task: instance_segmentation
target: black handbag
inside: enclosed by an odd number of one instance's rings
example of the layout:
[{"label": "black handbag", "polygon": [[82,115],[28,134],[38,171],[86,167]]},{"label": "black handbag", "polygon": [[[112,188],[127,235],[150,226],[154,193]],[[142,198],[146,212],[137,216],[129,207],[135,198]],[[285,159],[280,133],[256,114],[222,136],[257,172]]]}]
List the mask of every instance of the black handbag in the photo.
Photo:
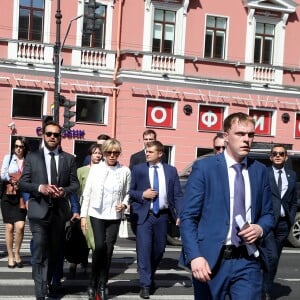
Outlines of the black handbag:
[{"label": "black handbag", "polygon": [[80,219],[75,219],[69,223],[71,224],[67,226],[65,232],[65,248],[64,255],[66,260],[71,263],[75,263],[77,264],[86,262],[86,258],[88,255],[89,251],[85,237],[81,229],[80,224]]}]

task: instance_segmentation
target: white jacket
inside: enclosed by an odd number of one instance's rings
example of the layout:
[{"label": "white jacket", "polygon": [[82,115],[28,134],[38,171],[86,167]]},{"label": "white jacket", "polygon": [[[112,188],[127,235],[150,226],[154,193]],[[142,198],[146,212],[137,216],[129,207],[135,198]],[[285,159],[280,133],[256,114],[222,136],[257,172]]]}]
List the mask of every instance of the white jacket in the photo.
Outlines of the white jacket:
[{"label": "white jacket", "polygon": [[[131,173],[128,167],[120,165],[119,162],[116,166],[110,167],[105,163],[92,166],[89,173],[82,196],[81,217],[92,216],[99,219],[105,219],[112,220],[121,218],[121,214],[116,212],[115,207],[117,204],[121,202],[127,206],[129,201],[129,193]],[[107,192],[108,185],[111,192]]]}]

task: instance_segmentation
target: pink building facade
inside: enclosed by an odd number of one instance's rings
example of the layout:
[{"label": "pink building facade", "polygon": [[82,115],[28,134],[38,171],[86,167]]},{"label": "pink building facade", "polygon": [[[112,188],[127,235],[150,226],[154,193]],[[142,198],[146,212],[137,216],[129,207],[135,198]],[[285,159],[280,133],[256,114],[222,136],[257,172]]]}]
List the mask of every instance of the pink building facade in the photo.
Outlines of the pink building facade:
[{"label": "pink building facade", "polygon": [[[132,0],[96,0],[96,29],[90,34],[87,30],[89,1],[79,0],[12,0],[6,2],[6,8],[0,11],[0,101],[1,105],[0,132],[0,158],[9,152],[14,137],[20,135],[28,137],[33,148],[38,147],[41,138],[40,129],[44,117],[53,114],[55,83],[54,46],[56,42],[56,17],[58,1],[61,7],[61,47],[60,94],[75,104],[70,109],[75,112],[71,120],[76,125],[64,132],[62,145],[65,150],[75,154],[80,165],[86,153],[87,147],[100,134],[105,133],[120,140],[123,147],[121,162],[127,165],[131,154],[142,149],[142,132],[148,128],[156,131],[159,139],[166,147],[169,162],[181,170],[198,156],[211,150],[213,136],[222,130],[222,122],[228,114],[240,111],[253,115],[256,120],[255,147],[269,149],[272,143],[285,143],[290,150],[300,151],[300,53],[298,49],[300,26],[300,8],[296,2],[279,0],[262,1],[256,0],[174,0],[170,1]],[[64,106],[59,107],[59,124],[64,125]]]}]

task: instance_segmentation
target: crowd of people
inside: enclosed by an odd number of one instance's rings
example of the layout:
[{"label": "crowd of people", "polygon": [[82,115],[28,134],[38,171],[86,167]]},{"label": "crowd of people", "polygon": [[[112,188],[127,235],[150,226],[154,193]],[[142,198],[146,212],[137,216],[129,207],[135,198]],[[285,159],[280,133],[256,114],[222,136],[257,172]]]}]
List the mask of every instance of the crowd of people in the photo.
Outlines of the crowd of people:
[{"label": "crowd of people", "polygon": [[[181,232],[182,248],[179,263],[191,270],[195,299],[224,300],[228,295],[231,299],[272,300],[272,288],[281,252],[296,214],[296,174],[284,166],[288,157],[285,145],[277,144],[272,147],[270,157],[273,166],[268,168],[248,156],[255,133],[255,121],[245,113],[233,113],[224,120],[223,132],[217,134],[213,140],[213,151],[216,155],[194,162],[183,196],[181,189],[177,169],[168,164],[163,145],[157,138],[155,130],[148,129],[143,134],[144,148],[132,155],[128,167],[118,162],[122,151],[121,142],[102,133],[90,147],[82,167],[77,168],[74,156],[64,151],[61,144],[61,126],[51,120],[43,125],[43,142],[39,150],[30,152],[25,137],[16,137],[11,153],[4,157],[1,170],[3,189],[1,197],[1,208],[5,230],[5,236],[8,258],[8,268],[23,268],[20,252],[24,233],[25,220],[27,216],[32,235],[31,250],[32,277],[34,281],[36,299],[41,300],[59,295],[62,291],[61,279],[63,275],[65,230],[68,221],[80,220],[81,229],[86,238],[87,246],[92,252],[92,262],[87,289],[88,299],[93,300],[98,296],[103,300],[108,299],[108,282],[112,257],[124,211],[128,210],[136,228],[137,265],[140,285],[140,298],[147,299],[156,291],[155,275],[165,250],[169,216],[173,218]],[[88,270],[88,251],[81,262],[83,269]],[[70,263],[70,274],[75,278],[77,263]]]}]

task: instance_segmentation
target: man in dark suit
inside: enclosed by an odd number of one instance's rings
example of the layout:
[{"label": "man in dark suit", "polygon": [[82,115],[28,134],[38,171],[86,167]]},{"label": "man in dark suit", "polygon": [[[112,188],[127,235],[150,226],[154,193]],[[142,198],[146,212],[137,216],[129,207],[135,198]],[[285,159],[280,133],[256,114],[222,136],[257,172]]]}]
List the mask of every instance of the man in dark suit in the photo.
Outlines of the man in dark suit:
[{"label": "man in dark suit", "polygon": [[268,168],[269,174],[269,181],[272,193],[273,208],[275,223],[275,227],[263,241],[262,246],[264,266],[263,269],[263,292],[262,299],[267,300],[273,299],[271,293],[274,280],[277,270],[282,249],[287,239],[292,225],[293,225],[297,209],[296,184],[296,174],[295,172],[284,167],[284,165],[288,157],[285,145],[277,144],[272,147],[271,152],[270,159],[272,162],[272,166]]},{"label": "man in dark suit", "polygon": [[149,299],[150,292],[154,292],[155,287],[154,280],[154,276],[157,268],[163,256],[165,250],[168,224],[168,214],[171,213],[174,219],[178,221],[178,215],[182,197],[182,193],[176,168],[167,164],[160,162],[163,155],[163,145],[158,141],[150,141],[146,147],[146,154],[147,162],[135,165],[132,170],[130,191],[131,203],[131,217],[137,225],[136,235],[137,253],[138,269],[140,277],[140,287],[141,285],[140,297],[144,299]]},{"label": "man in dark suit", "polygon": [[146,145],[148,142],[155,141],[157,136],[155,131],[150,129],[149,129],[145,131],[144,130],[143,135],[144,149],[131,155],[130,160],[129,167],[131,171],[133,167],[133,166],[140,163],[146,162]]},{"label": "man in dark suit", "polygon": [[44,146],[36,152],[31,153],[27,156],[25,166],[19,184],[20,190],[31,194],[26,204],[28,211],[28,217],[33,239],[32,274],[35,285],[35,295],[38,300],[44,300],[48,291],[48,284],[51,289],[51,281],[56,272],[56,267],[59,266],[59,259],[64,241],[65,224],[67,220],[80,217],[78,213],[71,215],[68,197],[72,194],[76,193],[79,187],[76,170],[76,165],[74,157],[60,149],[61,135],[61,127],[52,120],[43,125],[43,138]]},{"label": "man in dark suit", "polygon": [[247,158],[255,133],[255,124],[254,119],[243,113],[239,112],[229,115],[224,121],[224,136],[226,147],[223,153],[200,160],[195,162],[187,183],[180,216],[180,228],[183,246],[183,254],[180,262],[191,268],[193,279],[195,300],[206,299],[223,300],[228,293],[232,300],[242,299],[255,300],[260,299],[262,284],[261,266],[257,256],[257,252],[249,248],[249,244],[256,243],[270,231],[274,223],[271,195],[267,173],[267,168],[262,164]]}]

